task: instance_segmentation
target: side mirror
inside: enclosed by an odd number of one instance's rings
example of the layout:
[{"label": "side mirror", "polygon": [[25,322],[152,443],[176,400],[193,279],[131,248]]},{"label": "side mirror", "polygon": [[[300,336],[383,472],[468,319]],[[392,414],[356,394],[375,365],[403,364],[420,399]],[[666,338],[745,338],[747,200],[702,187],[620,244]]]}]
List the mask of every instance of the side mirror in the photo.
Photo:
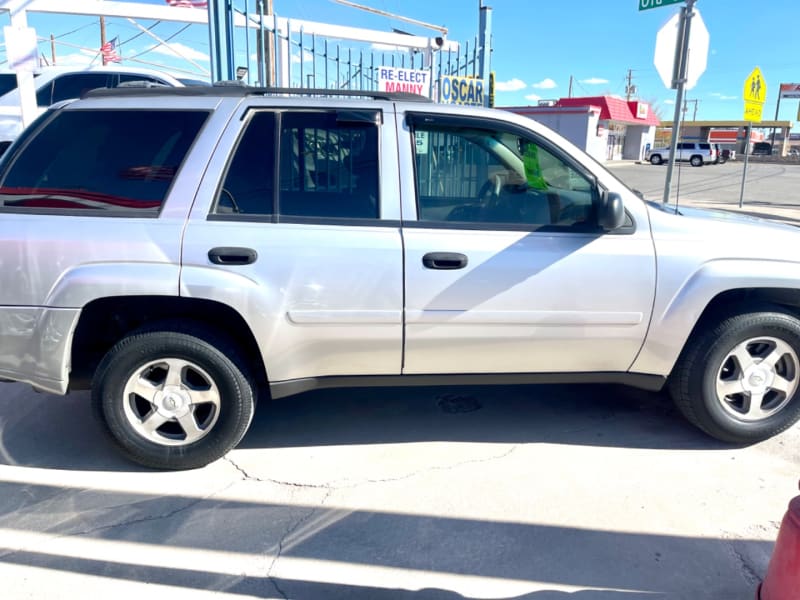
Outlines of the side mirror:
[{"label": "side mirror", "polygon": [[607,230],[612,230],[620,228],[625,222],[625,212],[622,199],[619,194],[611,192],[604,192],[598,215],[598,221],[600,226]]}]

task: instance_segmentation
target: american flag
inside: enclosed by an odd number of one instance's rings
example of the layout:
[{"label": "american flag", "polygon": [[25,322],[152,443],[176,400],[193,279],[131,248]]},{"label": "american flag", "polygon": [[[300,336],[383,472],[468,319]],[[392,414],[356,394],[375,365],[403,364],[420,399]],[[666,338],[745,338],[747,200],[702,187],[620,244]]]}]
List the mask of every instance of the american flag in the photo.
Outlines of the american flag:
[{"label": "american flag", "polygon": [[171,6],[182,7],[186,7],[207,8],[208,2],[199,0],[165,0],[167,4]]},{"label": "american flag", "polygon": [[108,41],[101,46],[100,50],[102,54],[104,64],[110,62],[121,62],[122,58],[117,52],[116,48],[118,40],[118,38],[115,38],[109,41]]}]

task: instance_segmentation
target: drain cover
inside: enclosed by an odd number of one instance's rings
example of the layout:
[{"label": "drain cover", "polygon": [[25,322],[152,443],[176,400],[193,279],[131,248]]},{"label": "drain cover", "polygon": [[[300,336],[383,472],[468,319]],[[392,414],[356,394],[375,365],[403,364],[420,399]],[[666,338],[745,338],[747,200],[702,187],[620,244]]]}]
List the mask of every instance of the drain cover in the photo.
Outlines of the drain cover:
[{"label": "drain cover", "polygon": [[482,407],[478,400],[473,396],[460,394],[447,393],[436,396],[437,404],[442,411],[449,414],[474,412]]}]

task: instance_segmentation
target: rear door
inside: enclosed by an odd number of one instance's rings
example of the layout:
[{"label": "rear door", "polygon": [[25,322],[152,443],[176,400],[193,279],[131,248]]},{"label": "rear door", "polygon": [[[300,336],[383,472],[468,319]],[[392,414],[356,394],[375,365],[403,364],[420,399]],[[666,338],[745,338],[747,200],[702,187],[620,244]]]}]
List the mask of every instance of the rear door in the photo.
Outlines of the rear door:
[{"label": "rear door", "polygon": [[306,109],[279,106],[281,102],[253,100],[232,121],[206,171],[185,237],[181,294],[224,302],[243,315],[252,328],[261,349],[271,383],[330,375],[398,375],[401,368],[402,338],[402,245],[400,232],[396,140],[391,103],[357,103],[333,110],[323,102],[305,101]]}]

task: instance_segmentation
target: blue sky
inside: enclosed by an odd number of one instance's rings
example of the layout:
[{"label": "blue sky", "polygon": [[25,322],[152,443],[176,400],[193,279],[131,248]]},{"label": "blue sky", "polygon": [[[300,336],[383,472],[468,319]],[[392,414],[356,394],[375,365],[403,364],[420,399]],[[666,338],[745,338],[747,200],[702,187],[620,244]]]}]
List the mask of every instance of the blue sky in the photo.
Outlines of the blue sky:
[{"label": "blue sky", "polygon": [[[567,96],[570,76],[574,77],[573,96],[608,94],[624,95],[628,69],[633,69],[633,80],[641,99],[657,103],[663,118],[672,120],[675,92],[665,88],[653,65],[656,31],[678,10],[677,5],[639,12],[637,0],[483,0],[493,8],[493,67],[498,81],[497,105],[535,104],[537,99]],[[687,98],[698,100],[697,119],[742,119],[742,83],[756,65],[760,67],[769,86],[763,117],[774,117],[779,83],[800,82],[800,63],[791,28],[797,19],[798,0],[698,0],[697,4],[710,35],[708,68]],[[205,28],[171,23],[158,23],[151,32],[174,45],[172,50],[156,45],[155,40],[142,32],[124,19],[114,18],[107,20],[108,37],[123,40],[122,55],[142,61],[128,63],[200,75],[208,68],[209,43]],[[363,4],[448,28],[450,40],[471,41],[478,32],[478,0],[359,0]],[[42,37],[57,36],[57,52],[59,64],[86,64],[94,58],[90,50],[99,47],[99,30],[96,18],[51,16],[30,13],[29,22]],[[280,16],[390,31],[393,27],[416,34],[436,35],[424,29],[383,16],[374,15],[325,0],[274,0],[275,10]],[[779,118],[796,121],[798,100],[783,100]],[[245,60],[244,39],[239,38],[237,64]],[[49,42],[40,44],[40,51],[49,57]],[[141,0],[150,4],[163,5],[163,0]],[[234,0],[234,6],[243,7],[245,0]],[[141,21],[141,26],[150,27],[153,22]],[[176,51],[191,60],[179,58]],[[8,24],[5,15],[0,24]],[[689,117],[695,108],[691,102]]]}]

